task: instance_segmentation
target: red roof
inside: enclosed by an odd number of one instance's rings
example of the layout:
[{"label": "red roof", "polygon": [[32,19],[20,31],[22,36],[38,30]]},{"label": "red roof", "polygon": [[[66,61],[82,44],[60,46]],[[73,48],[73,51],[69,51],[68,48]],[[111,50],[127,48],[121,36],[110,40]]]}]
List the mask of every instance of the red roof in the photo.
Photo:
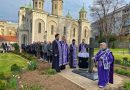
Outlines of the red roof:
[{"label": "red roof", "polygon": [[15,42],[17,41],[17,37],[15,36],[6,36],[0,35],[0,41],[4,41]]}]

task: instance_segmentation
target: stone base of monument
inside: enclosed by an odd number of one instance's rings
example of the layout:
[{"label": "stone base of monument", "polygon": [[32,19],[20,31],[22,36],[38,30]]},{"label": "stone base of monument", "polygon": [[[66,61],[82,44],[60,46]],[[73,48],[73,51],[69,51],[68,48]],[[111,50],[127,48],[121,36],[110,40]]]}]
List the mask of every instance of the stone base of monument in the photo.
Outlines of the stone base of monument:
[{"label": "stone base of monument", "polygon": [[84,69],[75,69],[71,72],[78,74],[87,78],[95,81],[96,80],[98,80],[98,73],[97,72],[89,73],[88,70]]}]

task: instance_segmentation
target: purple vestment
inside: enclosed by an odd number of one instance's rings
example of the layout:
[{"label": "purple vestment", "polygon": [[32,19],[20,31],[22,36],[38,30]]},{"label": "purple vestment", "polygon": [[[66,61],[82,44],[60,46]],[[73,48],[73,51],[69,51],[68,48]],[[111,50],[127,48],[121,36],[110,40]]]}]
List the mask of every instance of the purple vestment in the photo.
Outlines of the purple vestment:
[{"label": "purple vestment", "polygon": [[70,46],[70,67],[74,68],[77,67],[77,55],[76,54],[77,50],[76,45],[72,44]]},{"label": "purple vestment", "polygon": [[96,54],[95,59],[98,63],[98,76],[99,80],[98,85],[102,86],[106,86],[108,82],[109,83],[113,83],[113,73],[114,61],[114,57],[112,53],[109,49],[104,49],[106,50],[101,50]]},{"label": "purple vestment", "polygon": [[68,61],[68,47],[67,43],[66,43],[63,41],[61,41],[62,51],[62,65],[66,65]]},{"label": "purple vestment", "polygon": [[85,54],[86,50],[85,44],[81,44],[81,52],[84,52]]},{"label": "purple vestment", "polygon": [[59,66],[63,65],[62,64],[62,50],[61,43],[58,41],[56,41],[58,45],[59,55]]}]

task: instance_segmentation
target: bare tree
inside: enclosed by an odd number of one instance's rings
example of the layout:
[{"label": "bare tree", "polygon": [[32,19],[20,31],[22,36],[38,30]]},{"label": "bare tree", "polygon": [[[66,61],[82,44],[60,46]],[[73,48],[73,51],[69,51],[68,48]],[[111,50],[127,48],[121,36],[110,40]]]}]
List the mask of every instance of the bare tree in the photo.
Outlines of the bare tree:
[{"label": "bare tree", "polygon": [[95,21],[96,20],[97,20],[97,24],[101,26],[99,26],[101,31],[102,33],[103,31],[103,35],[105,38],[107,43],[109,43],[109,39],[112,32],[112,29],[113,31],[116,27],[116,16],[115,16],[118,11],[119,8],[124,4],[124,0],[94,0],[93,3],[94,4],[90,7],[91,11],[91,15]]}]

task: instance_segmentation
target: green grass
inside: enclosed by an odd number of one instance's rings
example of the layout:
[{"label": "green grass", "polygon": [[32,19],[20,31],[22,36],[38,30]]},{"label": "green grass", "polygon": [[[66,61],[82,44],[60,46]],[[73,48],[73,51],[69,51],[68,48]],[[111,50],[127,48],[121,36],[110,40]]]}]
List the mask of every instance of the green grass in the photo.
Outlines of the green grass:
[{"label": "green grass", "polygon": [[[123,54],[124,51],[125,53],[128,52],[128,49],[109,49],[114,53],[119,53],[119,52]],[[99,51],[99,48],[96,48],[94,49],[95,53]]]},{"label": "green grass", "polygon": [[19,66],[23,68],[27,67],[27,60],[23,58],[22,57],[11,53],[7,53],[3,54],[0,53],[0,72],[7,73],[11,72],[11,67],[13,64],[17,64]]},{"label": "green grass", "polygon": [[[110,49],[112,52],[116,60],[123,60],[124,56],[125,57],[129,58],[127,59],[130,60],[130,54],[127,53],[129,52],[128,49]],[[94,53],[95,55],[99,50],[99,48],[95,48]],[[124,53],[123,54],[123,52],[124,52]]]}]

